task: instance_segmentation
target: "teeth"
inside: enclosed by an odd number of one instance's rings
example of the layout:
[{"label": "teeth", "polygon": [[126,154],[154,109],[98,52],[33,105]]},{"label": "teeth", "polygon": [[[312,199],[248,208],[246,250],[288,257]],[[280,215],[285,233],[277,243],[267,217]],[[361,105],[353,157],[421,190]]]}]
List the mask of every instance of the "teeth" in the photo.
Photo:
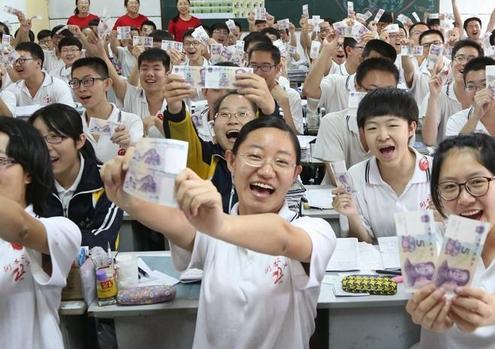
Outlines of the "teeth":
[{"label": "teeth", "polygon": [[472,216],[477,214],[481,211],[479,210],[469,210],[471,211],[466,211],[459,214],[462,216]]},{"label": "teeth", "polygon": [[261,188],[273,190],[275,189],[271,186],[267,184],[259,182],[254,183],[252,184]]}]

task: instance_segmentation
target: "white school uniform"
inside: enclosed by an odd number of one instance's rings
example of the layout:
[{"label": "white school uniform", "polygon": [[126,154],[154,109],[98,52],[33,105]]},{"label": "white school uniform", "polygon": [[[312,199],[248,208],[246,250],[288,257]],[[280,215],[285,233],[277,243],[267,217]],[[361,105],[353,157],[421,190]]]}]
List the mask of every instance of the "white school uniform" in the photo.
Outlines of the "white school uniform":
[{"label": "white school uniform", "polygon": [[[462,110],[455,114],[450,117],[447,122],[446,131],[446,137],[455,136],[459,135],[462,129],[468,121],[470,116],[473,112],[473,108],[469,106],[469,108]],[[473,133],[483,133],[492,136],[481,121],[478,122]]]},{"label": "white school uniform", "polygon": [[16,98],[14,94],[10,91],[4,90],[5,91],[0,91],[0,97],[7,107],[12,114],[13,117],[15,117],[16,107]]},{"label": "white school uniform", "polygon": [[[495,325],[480,327],[471,333],[463,332],[455,325],[448,330],[438,333],[429,331],[425,329],[421,330],[420,348],[424,349],[434,348],[437,349],[484,349],[493,348],[495,341]],[[483,288],[488,294],[495,294],[495,259],[486,269],[481,258],[479,258],[477,269],[474,276],[472,287]]]},{"label": "white school uniform", "polygon": [[117,48],[117,58],[119,63],[120,63],[122,70],[122,75],[127,78],[130,76],[133,67],[137,65],[137,59],[127,47],[123,47],[119,46]]},{"label": "white school uniform", "polygon": [[335,74],[343,76],[347,76],[350,75],[347,70],[345,65],[345,61],[343,64],[338,64],[334,62],[332,62],[332,65],[329,71],[328,75]]},{"label": "white school uniform", "polygon": [[[385,236],[396,236],[393,212],[414,211],[428,208],[431,202],[430,187],[430,172],[432,157],[425,156],[410,148],[415,153],[416,163],[413,174],[403,192],[398,196],[391,186],[385,182],[381,177],[377,162],[374,156],[351,167],[348,171],[352,181],[353,188],[356,192],[354,195],[363,224],[373,239]],[[423,158],[429,162],[429,168],[423,171],[419,165]]]},{"label": "white school uniform", "polygon": [[[443,85],[437,101],[438,108],[440,117],[438,125],[437,144],[438,144],[445,138],[447,123],[449,117],[462,110],[462,106],[455,95],[453,82],[446,85]],[[419,116],[423,121],[426,114],[430,93],[428,92],[422,102],[419,109]]]},{"label": "white school uniform", "polygon": [[[66,283],[67,276],[80,247],[81,235],[79,228],[69,219],[62,217],[53,217],[49,218],[38,218],[46,230],[52,270],[50,276],[42,269],[42,257],[40,252],[15,244],[0,239],[0,288],[1,292],[0,303],[0,336],[3,348],[42,349],[63,348],[63,340],[59,325],[59,317],[58,312],[61,300],[61,292]],[[28,206],[25,211],[34,217],[32,206]]]},{"label": "white school uniform", "polygon": [[333,74],[334,75],[328,75],[323,78],[320,84],[321,92],[320,103],[319,105],[324,107],[327,113],[339,111],[347,108],[348,104],[349,91],[355,91],[355,74],[345,76]]},{"label": "white school uniform", "polygon": [[[94,148],[97,157],[100,161],[105,162],[113,158],[118,155],[119,145],[112,142],[110,136],[99,136],[98,142],[89,131],[89,122],[87,121],[86,112],[84,112],[82,116],[83,126],[84,132]],[[119,110],[114,104],[112,104],[113,108],[111,113],[107,120],[124,124],[129,133],[132,144],[135,144],[139,139],[143,137],[143,124],[141,119],[137,115]]]},{"label": "white school uniform", "polygon": [[50,75],[59,79],[63,81],[68,84],[71,79],[71,74],[72,66],[66,67],[64,65],[60,67],[50,71],[49,72]]},{"label": "white school uniform", "polygon": [[297,131],[300,135],[304,133],[303,115],[302,108],[302,103],[300,94],[295,90],[289,87],[289,88],[282,86],[284,90],[287,94],[289,101],[290,109],[293,121]]},{"label": "white school uniform", "polygon": [[360,139],[356,115],[348,115],[348,110],[346,109],[341,111],[327,114],[321,120],[312,156],[326,162],[345,160],[346,166],[349,167],[370,157],[370,154],[364,149]]},{"label": "white school uniform", "polygon": [[64,66],[64,63],[62,59],[57,57],[55,51],[56,50],[43,50],[44,54],[44,61],[43,66],[44,70],[45,70],[49,72],[55,70]]},{"label": "white school uniform", "polygon": [[[314,321],[321,282],[325,273],[326,266],[335,247],[336,242],[333,230],[328,223],[319,218],[300,217],[285,204],[278,214],[292,224],[306,231],[312,242],[312,252],[308,275],[304,270],[302,263],[282,256],[273,256],[252,251],[208,236],[197,231],[192,253],[171,244],[172,258],[177,269],[184,270],[188,267],[200,268],[204,271],[198,310],[193,348],[199,349],[234,348],[280,349],[293,348],[308,348],[309,339],[315,328]],[[231,214],[237,214],[237,203],[233,208]]]},{"label": "white school uniform", "polygon": [[208,122],[209,106],[207,105],[202,108],[198,109],[198,107],[191,116],[193,122],[196,129],[198,135],[202,140],[207,142],[209,141],[214,142],[213,131]]},{"label": "white school uniform", "polygon": [[[142,120],[147,117],[151,115],[145,91],[142,87],[137,87],[130,84],[126,82],[127,86],[126,91],[124,98],[122,110],[130,113],[138,115]],[[156,126],[151,126],[148,130],[148,137],[157,138],[163,138],[163,136],[160,132]],[[160,112],[162,113],[166,109],[167,103],[164,97]]]},{"label": "white school uniform", "polygon": [[55,103],[60,103],[75,107],[75,104],[72,97],[72,92],[67,83],[44,72],[44,79],[40,87],[33,98],[26,86],[24,80],[20,80],[10,85],[6,90],[12,92],[16,97],[16,106],[20,106],[39,105],[44,106]]}]

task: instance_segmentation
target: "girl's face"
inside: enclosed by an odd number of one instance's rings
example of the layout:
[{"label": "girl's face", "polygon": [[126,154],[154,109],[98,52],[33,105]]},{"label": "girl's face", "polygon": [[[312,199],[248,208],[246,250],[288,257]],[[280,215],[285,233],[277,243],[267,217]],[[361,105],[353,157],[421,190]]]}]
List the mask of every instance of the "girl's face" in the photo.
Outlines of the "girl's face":
[{"label": "girl's face", "polygon": [[75,141],[71,138],[63,136],[59,133],[50,130],[43,120],[38,118],[34,121],[33,125],[40,133],[45,140],[48,148],[53,171],[55,179],[59,179],[68,173],[72,173],[75,165],[76,167],[79,163],[79,151],[86,141],[84,134],[81,135],[79,140]]},{"label": "girl's face", "polygon": [[80,13],[87,13],[89,10],[90,3],[89,0],[78,0],[77,5],[77,7]]},{"label": "girl's face", "polygon": [[409,138],[415,134],[416,125],[414,121],[410,124],[403,118],[391,115],[372,117],[365,122],[364,127],[365,140],[371,152],[378,160],[381,164],[400,164],[400,162],[409,151]]},{"label": "girl's face", "polygon": [[239,197],[239,214],[276,213],[281,209],[287,192],[301,171],[301,166],[296,166],[296,155],[294,146],[288,133],[275,128],[261,128],[251,132],[239,147],[236,156],[231,151],[227,152],[227,160],[234,179],[234,184]]},{"label": "girl's face", "polygon": [[[440,170],[439,183],[440,187],[448,183],[460,184],[477,177],[486,177],[491,178],[495,175],[492,173],[478,161],[475,150],[468,148],[454,148],[448,152]],[[467,192],[465,186],[462,187],[459,197],[455,200],[447,201],[440,197],[443,210],[446,215],[453,214],[488,222],[495,224],[495,186],[489,181],[487,193],[484,195],[476,198]]]},{"label": "girl's face", "polygon": [[26,173],[20,164],[16,163],[14,159],[8,157],[6,153],[9,142],[9,136],[1,131],[0,133],[0,195],[4,196],[18,203],[23,207],[26,207],[26,203],[25,199],[27,186],[31,181],[30,175]]},{"label": "girl's face", "polygon": [[137,0],[129,0],[126,8],[129,13],[138,13],[139,11],[140,4],[139,3]]},{"label": "girl's face", "polygon": [[189,13],[189,9],[190,5],[188,1],[186,0],[179,0],[177,3],[177,9],[179,13],[183,15]]}]

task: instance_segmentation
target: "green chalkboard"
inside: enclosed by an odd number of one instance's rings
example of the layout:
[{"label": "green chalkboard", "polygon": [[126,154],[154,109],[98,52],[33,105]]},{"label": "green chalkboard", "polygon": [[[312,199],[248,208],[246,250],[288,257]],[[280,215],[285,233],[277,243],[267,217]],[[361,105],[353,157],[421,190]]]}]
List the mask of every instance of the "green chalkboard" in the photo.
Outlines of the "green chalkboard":
[{"label": "green chalkboard", "polygon": [[[302,11],[302,4],[309,4],[309,15],[319,15],[323,18],[331,18],[335,20],[339,20],[345,17],[347,12],[347,0],[265,0],[265,6],[268,12],[275,16],[278,19],[289,18],[297,27]],[[364,13],[368,9],[374,14],[381,8],[391,12],[396,16],[401,13],[405,14],[414,20],[410,13],[415,12],[422,18],[425,11],[432,13],[438,12],[439,6],[439,0],[354,0],[354,8],[356,12]],[[162,27],[167,29],[169,20],[177,14],[176,4],[176,0],[162,0],[161,6],[162,16]],[[212,23],[226,20],[225,19],[201,19],[205,25],[211,25]],[[244,19],[236,19],[242,24],[245,30],[247,30],[247,21]],[[210,0],[214,2],[219,1],[228,2],[228,0]]]}]

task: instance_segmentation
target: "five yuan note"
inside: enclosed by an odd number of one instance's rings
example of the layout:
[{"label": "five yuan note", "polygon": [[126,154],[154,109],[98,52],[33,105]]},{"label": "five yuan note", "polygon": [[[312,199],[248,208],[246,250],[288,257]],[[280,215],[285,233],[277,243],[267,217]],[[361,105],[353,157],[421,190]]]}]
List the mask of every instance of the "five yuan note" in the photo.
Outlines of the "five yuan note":
[{"label": "five yuan note", "polygon": [[115,28],[117,29],[117,38],[118,40],[122,40],[131,39],[131,27],[129,26],[123,26]]},{"label": "five yuan note", "polygon": [[432,44],[430,48],[428,57],[427,58],[427,68],[429,71],[433,71],[433,68],[434,70],[436,64],[442,55],[443,53],[443,46],[441,45],[436,45]]},{"label": "five yuan note", "polygon": [[485,72],[486,76],[486,86],[491,90],[492,94],[492,96],[495,96],[495,65],[487,65],[486,68]]},{"label": "five yuan note", "polygon": [[119,125],[119,123],[107,120],[91,117],[90,120],[88,127],[90,133],[94,135],[101,136],[106,136],[111,137],[113,134],[115,130]]},{"label": "five yuan note", "polygon": [[186,168],[188,149],[188,142],[168,139],[142,138],[136,145],[124,182],[124,190],[128,193],[144,200],[172,207],[176,207],[176,202],[174,190],[175,178],[180,172]]},{"label": "five yuan note", "polygon": [[206,67],[198,66],[173,66],[171,73],[182,76],[186,82],[190,84],[194,88],[201,88],[205,87],[205,79]]},{"label": "five yuan note", "polygon": [[343,187],[346,191],[346,192],[351,193],[355,192],[353,189],[352,180],[350,176],[348,175],[345,160],[337,160],[339,161],[334,161],[330,163],[331,168],[333,173],[335,177],[336,183],[339,187]]},{"label": "five yuan note", "polygon": [[206,88],[225,89],[236,89],[236,86],[234,84],[236,80],[236,76],[241,73],[253,73],[253,69],[246,67],[230,67],[214,66],[206,67],[205,86]]},{"label": "five yuan note", "polygon": [[437,260],[437,266],[434,281],[437,287],[442,287],[449,292],[454,292],[457,287],[465,286],[469,286],[472,280],[477,267],[486,237],[491,227],[490,223],[475,220],[459,216],[451,215],[448,220],[441,251]]},{"label": "five yuan note", "polygon": [[410,292],[420,288],[433,280],[437,255],[434,231],[434,219],[432,211],[410,211],[408,212],[399,212],[394,214],[396,231],[398,236],[402,275],[403,275],[406,291]]}]

